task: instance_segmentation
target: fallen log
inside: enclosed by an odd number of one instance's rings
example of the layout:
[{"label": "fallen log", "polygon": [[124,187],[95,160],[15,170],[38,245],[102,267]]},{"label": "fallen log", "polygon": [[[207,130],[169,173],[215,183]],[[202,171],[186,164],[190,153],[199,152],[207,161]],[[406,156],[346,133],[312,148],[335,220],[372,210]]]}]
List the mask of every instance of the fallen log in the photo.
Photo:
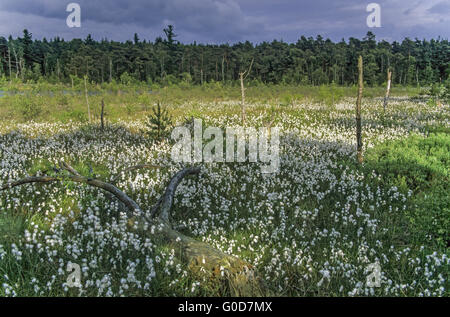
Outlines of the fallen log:
[{"label": "fallen log", "polygon": [[[128,208],[129,223],[131,228],[136,221],[140,224],[147,222],[156,225],[163,239],[173,246],[179,258],[187,264],[190,272],[200,277],[207,278],[214,282],[224,283],[224,295],[249,297],[262,296],[268,296],[269,292],[264,282],[259,276],[251,264],[236,257],[225,253],[204,242],[189,237],[173,229],[170,220],[170,213],[172,209],[175,193],[179,184],[185,176],[200,174],[200,168],[185,168],[174,175],[168,185],[164,193],[154,206],[149,214],[144,213],[135,201],[114,185],[103,181],[82,176],[72,167],[64,162],[60,162],[61,171],[69,172],[55,176],[34,176],[7,183],[0,188],[1,191],[26,184],[35,183],[49,183],[67,180],[99,188],[109,192]],[[127,171],[142,168],[155,167],[146,165],[137,165],[125,170]],[[149,234],[143,230],[142,234]]]}]

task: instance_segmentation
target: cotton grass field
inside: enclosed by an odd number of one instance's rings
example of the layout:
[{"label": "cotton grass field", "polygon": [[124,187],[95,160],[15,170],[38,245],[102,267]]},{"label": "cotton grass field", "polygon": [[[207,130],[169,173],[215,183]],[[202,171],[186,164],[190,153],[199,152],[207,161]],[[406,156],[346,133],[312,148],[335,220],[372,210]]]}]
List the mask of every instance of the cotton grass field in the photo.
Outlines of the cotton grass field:
[{"label": "cotton grass field", "polygon": [[[358,165],[356,158],[355,117],[355,98],[345,97],[331,105],[308,98],[294,98],[287,103],[253,98],[247,106],[247,126],[264,127],[273,118],[273,126],[280,128],[280,168],[277,174],[262,174],[256,163],[200,163],[200,175],[187,177],[178,185],[171,214],[171,222],[178,231],[252,264],[273,296],[449,296],[449,215],[450,108],[448,104],[435,105],[405,96],[391,100],[385,114],[381,98],[364,97],[362,107],[362,125],[365,163]],[[139,224],[147,230],[139,230],[128,218],[122,204],[109,194],[96,188],[64,180],[49,184],[29,184],[0,191],[0,296],[226,296],[231,294],[225,283],[215,283],[207,275],[195,274],[177,254],[176,246],[162,240],[157,227],[151,223]],[[73,116],[61,118],[64,107],[71,107],[73,96],[61,103],[55,97],[47,99],[57,105],[43,114],[55,120],[15,120],[15,114],[0,123],[0,188],[9,182],[46,171],[49,176],[62,160],[67,162],[84,176],[114,183],[148,213],[156,203],[173,175],[185,166],[169,157],[173,142],[169,138],[157,141],[146,134],[145,109],[138,105],[120,117],[118,107],[128,109],[126,104],[112,106],[107,102],[107,119],[114,116],[102,131],[96,119],[90,124]],[[164,102],[178,126],[191,117],[202,118],[205,125],[221,127],[241,124],[240,103],[234,100],[205,99]],[[67,282],[70,262],[81,266],[81,287],[70,287]],[[373,262],[380,266],[381,279],[379,287],[368,285],[367,280]],[[135,164],[152,164],[160,167],[126,172],[120,171]],[[75,111],[86,112],[78,106]]]}]

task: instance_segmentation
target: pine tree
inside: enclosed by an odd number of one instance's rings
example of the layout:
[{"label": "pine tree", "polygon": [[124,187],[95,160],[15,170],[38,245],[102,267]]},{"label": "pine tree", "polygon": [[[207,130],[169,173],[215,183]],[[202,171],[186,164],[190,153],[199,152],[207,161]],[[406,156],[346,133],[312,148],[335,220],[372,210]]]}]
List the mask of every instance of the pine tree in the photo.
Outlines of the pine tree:
[{"label": "pine tree", "polygon": [[23,37],[22,41],[23,45],[23,56],[25,60],[25,67],[28,69],[32,69],[32,67],[34,60],[32,50],[32,45],[33,43],[32,38],[32,34],[28,32],[26,28],[23,32]]},{"label": "pine tree", "polygon": [[172,118],[165,107],[162,108],[159,101],[156,107],[152,107],[152,114],[148,115],[147,120],[145,124],[148,130],[146,131],[147,135],[154,138],[158,140],[162,139],[166,134],[168,128],[172,126]]}]

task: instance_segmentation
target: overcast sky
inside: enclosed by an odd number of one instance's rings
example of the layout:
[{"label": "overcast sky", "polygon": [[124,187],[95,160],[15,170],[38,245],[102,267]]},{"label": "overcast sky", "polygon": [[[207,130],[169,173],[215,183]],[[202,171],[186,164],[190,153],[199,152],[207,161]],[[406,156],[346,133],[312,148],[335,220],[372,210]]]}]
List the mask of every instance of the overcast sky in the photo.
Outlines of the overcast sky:
[{"label": "overcast sky", "polygon": [[[61,36],[66,39],[85,38],[89,33],[96,39],[106,38],[121,41],[132,39],[135,32],[140,38],[153,41],[155,37],[163,35],[162,28],[169,24],[173,24],[179,41],[189,43],[195,41],[205,43],[232,43],[244,40],[255,42],[270,41],[274,39],[294,42],[302,35],[315,37],[319,34],[335,41],[352,37],[362,38],[369,30],[376,34],[377,39],[400,40],[405,37],[427,39],[440,37],[448,40],[450,32],[450,0],[379,0],[372,1],[354,0],[190,0],[16,0],[0,0],[0,36],[21,35],[23,29],[27,29],[37,38]],[[381,7],[381,28],[369,28],[366,24],[367,15],[366,8],[370,2],[377,2]],[[81,8],[81,28],[69,28],[66,24],[66,19],[69,14],[65,9],[70,2],[77,2]]]}]

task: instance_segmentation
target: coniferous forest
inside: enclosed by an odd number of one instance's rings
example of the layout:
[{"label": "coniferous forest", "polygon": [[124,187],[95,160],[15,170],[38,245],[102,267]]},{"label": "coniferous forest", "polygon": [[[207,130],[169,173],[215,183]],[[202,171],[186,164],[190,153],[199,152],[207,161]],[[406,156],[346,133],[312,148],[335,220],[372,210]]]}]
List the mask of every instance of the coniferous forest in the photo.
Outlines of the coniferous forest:
[{"label": "coniferous forest", "polygon": [[450,45],[448,40],[438,39],[425,40],[405,38],[402,42],[377,41],[374,34],[370,30],[363,39],[351,38],[336,43],[319,35],[315,38],[301,36],[296,43],[288,43],[277,40],[255,44],[248,42],[215,45],[194,43],[184,44],[179,42],[173,26],[169,25],[164,31],[164,37],[158,37],[153,41],[142,39],[135,33],[134,39],[124,43],[106,40],[96,41],[90,35],[85,39],[75,39],[68,41],[58,37],[51,39],[34,40],[29,30],[23,30],[23,36],[16,39],[0,37],[0,71],[2,75],[10,75],[25,81],[43,78],[51,82],[70,82],[71,77],[82,78],[87,75],[90,80],[99,83],[115,80],[124,83],[135,81],[168,84],[186,81],[195,84],[216,81],[226,82],[238,80],[240,71],[247,69],[253,60],[252,71],[248,79],[267,84],[290,84],[321,85],[326,84],[351,85],[357,83],[357,59],[359,55],[363,56],[365,66],[364,77],[366,84],[373,86],[379,85],[386,81],[386,73],[388,68],[392,70],[392,83],[400,85],[425,85],[446,80],[450,74]]}]

